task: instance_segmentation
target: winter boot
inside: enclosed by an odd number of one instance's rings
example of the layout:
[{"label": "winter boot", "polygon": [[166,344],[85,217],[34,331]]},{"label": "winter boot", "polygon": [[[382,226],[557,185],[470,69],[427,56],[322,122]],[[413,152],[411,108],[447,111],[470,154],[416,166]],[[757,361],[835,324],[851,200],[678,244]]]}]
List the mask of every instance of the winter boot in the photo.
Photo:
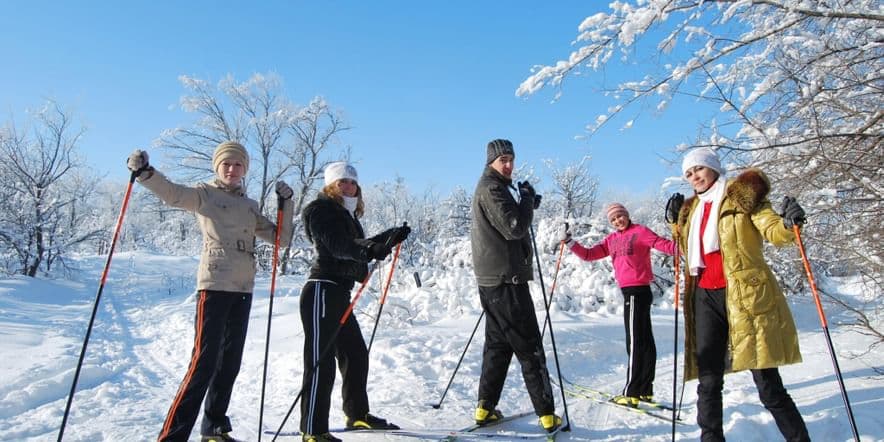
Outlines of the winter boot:
[{"label": "winter boot", "polygon": [[654,403],[654,399],[653,395],[640,395],[639,398],[639,400],[643,402]]},{"label": "winter boot", "polygon": [[474,416],[476,424],[480,425],[485,425],[489,423],[497,421],[503,418],[503,414],[499,410],[488,404],[486,400],[479,400]]},{"label": "winter boot", "polygon": [[227,432],[223,433],[220,433],[212,435],[201,435],[201,442],[241,442],[234,438]]},{"label": "winter boot", "polygon": [[364,417],[356,419],[348,417],[346,421],[346,429],[349,430],[365,429],[372,430],[390,430],[401,429],[396,425],[388,422],[384,419],[374,416],[368,412]]},{"label": "winter boot", "polygon": [[340,442],[343,440],[338,438],[327,432],[322,434],[315,435],[307,434],[303,434],[302,441],[307,442]]},{"label": "winter boot", "polygon": [[611,403],[612,402],[616,404],[633,408],[638,408],[639,403],[640,399],[636,397],[624,396],[616,396],[611,399]]},{"label": "winter boot", "polygon": [[562,425],[562,418],[554,414],[550,414],[548,415],[544,415],[540,417],[540,424],[549,434],[555,431]]}]

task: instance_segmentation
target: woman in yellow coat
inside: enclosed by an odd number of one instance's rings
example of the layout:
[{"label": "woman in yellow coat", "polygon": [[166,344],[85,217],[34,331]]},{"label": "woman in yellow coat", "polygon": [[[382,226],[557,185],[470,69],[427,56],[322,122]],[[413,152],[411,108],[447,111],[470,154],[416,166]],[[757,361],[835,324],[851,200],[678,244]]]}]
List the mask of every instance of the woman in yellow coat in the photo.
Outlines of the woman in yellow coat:
[{"label": "woman in yellow coat", "polygon": [[801,362],[796,328],[787,302],[763,256],[763,240],[781,247],[795,242],[792,225],[801,225],[804,221],[804,211],[793,198],[786,198],[780,215],[774,211],[768,198],[770,184],[764,173],[757,169],[748,169],[734,179],[726,179],[716,153],[707,147],[690,151],[683,160],[683,175],[697,193],[686,201],[680,194],[673,195],[667,204],[667,221],[674,224],[677,241],[685,257],[685,379],[698,379],[698,424],[701,428],[703,441],[724,441],[722,392],[724,373],[750,370],[765,408],[771,412],[783,436],[789,441],[808,441],[809,437],[803,419],[783,385],[777,366]]}]

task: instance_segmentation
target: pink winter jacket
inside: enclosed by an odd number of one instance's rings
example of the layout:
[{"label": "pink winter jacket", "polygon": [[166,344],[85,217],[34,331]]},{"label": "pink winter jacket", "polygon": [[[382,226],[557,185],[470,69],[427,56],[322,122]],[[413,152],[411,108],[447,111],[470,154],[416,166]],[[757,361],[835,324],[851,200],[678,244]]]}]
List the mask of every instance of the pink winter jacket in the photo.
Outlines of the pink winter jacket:
[{"label": "pink winter jacket", "polygon": [[612,232],[600,242],[590,248],[586,248],[574,241],[570,249],[575,255],[586,261],[598,260],[608,256],[612,257],[615,276],[619,287],[625,287],[649,285],[653,278],[653,273],[650,260],[650,249],[653,248],[669,255],[675,255],[675,242],[659,236],[651,230],[643,225],[631,223],[625,230]]}]

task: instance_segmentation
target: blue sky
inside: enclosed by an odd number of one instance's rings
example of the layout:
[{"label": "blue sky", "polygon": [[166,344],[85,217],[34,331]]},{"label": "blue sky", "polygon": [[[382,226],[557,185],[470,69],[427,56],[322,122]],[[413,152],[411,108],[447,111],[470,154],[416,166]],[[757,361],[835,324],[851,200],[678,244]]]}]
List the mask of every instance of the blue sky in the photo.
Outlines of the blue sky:
[{"label": "blue sky", "polygon": [[[616,122],[589,140],[575,138],[585,134],[584,126],[614,102],[593,90],[597,82],[578,78],[566,83],[563,98],[551,104],[551,89],[525,99],[513,93],[533,65],[552,63],[568,55],[580,21],[606,7],[606,3],[584,1],[538,2],[415,1],[328,2],[70,2],[20,1],[7,4],[0,20],[0,49],[4,55],[4,69],[0,69],[0,120],[23,122],[26,109],[37,107],[50,97],[74,112],[88,129],[80,147],[90,167],[110,177],[125,177],[124,159],[134,147],[147,146],[163,131],[193,121],[176,104],[185,91],[177,80],[182,73],[215,82],[229,73],[241,82],[254,73],[274,72],[283,78],[288,96],[302,105],[318,94],[342,111],[352,128],[341,139],[352,147],[363,184],[392,179],[398,173],[415,193],[430,186],[444,195],[457,184],[471,191],[484,164],[486,142],[494,138],[510,138],[516,146],[517,166],[533,163],[537,172],[545,171],[540,159],[554,159],[561,165],[591,154],[592,172],[598,176],[604,191],[625,194],[657,191],[663,179],[680,172],[664,164],[659,157],[672,158],[671,145],[691,140],[702,117],[689,100],[676,104],[660,118],[645,112],[630,131],[617,130],[625,121]],[[609,85],[623,73],[613,68],[604,74]],[[641,69],[641,65],[630,67],[632,76]]]}]

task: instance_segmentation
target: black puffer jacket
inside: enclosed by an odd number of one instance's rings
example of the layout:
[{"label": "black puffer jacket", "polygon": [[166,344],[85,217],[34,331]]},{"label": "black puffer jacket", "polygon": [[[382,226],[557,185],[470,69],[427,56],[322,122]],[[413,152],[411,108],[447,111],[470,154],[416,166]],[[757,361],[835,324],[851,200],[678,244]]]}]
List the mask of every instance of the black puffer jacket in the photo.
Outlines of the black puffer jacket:
[{"label": "black puffer jacket", "polygon": [[308,240],[314,245],[316,254],[310,272],[310,279],[327,279],[341,282],[362,281],[367,275],[370,258],[369,249],[373,243],[387,241],[395,229],[391,229],[373,237],[366,239],[361,224],[340,204],[323,193],[319,193],[316,199],[307,205],[302,212],[302,218]]},{"label": "black puffer jacket", "polygon": [[495,286],[505,283],[517,284],[533,280],[532,249],[529,231],[533,218],[533,201],[528,200],[516,202],[509,190],[512,181],[490,167],[486,167],[477,185],[472,202],[471,246],[474,269],[478,285],[483,286]]}]

